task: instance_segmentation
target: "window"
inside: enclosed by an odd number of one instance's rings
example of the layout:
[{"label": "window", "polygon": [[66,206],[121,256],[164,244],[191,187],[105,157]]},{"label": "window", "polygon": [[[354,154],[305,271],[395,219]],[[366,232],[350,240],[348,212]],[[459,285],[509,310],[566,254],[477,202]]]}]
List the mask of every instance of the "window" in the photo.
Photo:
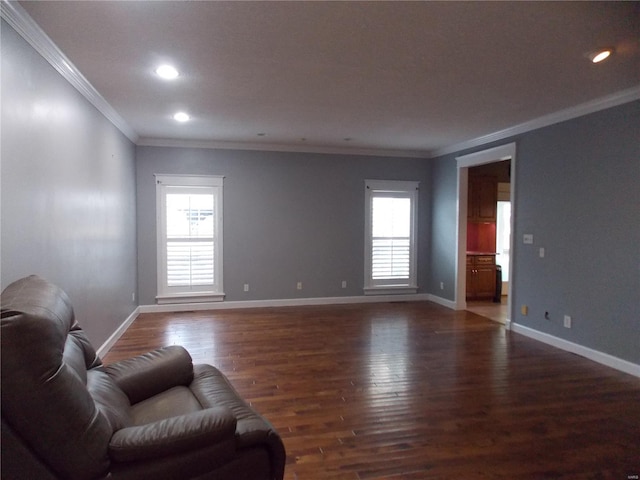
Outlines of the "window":
[{"label": "window", "polygon": [[156,175],[158,258],[158,303],[178,303],[218,301],[224,299],[222,276],[222,220],[223,178],[210,176],[178,176]]},{"label": "window", "polygon": [[504,284],[509,281],[510,246],[511,213],[511,205],[510,201],[499,201],[497,203],[496,241],[496,251],[499,255],[496,260],[502,269],[502,280]]},{"label": "window", "polygon": [[417,293],[417,268],[416,243],[418,182],[366,180],[365,188],[365,294]]}]

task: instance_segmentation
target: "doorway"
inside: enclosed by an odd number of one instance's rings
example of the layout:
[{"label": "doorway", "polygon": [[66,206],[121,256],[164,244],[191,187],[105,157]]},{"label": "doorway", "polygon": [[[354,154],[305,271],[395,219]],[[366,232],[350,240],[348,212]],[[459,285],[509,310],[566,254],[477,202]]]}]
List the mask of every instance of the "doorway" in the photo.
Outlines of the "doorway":
[{"label": "doorway", "polygon": [[[509,190],[508,194],[509,226],[508,231],[513,232],[515,216],[515,174],[516,162],[515,142],[505,145],[467,155],[457,157],[458,184],[457,254],[456,269],[457,275],[455,299],[456,309],[472,311],[490,319],[509,325],[512,312],[512,306],[513,282],[509,281],[506,286],[506,303],[493,303],[493,298],[488,302],[467,301],[467,271],[468,230],[469,170],[481,166],[488,166],[509,160],[510,171]],[[500,261],[507,273],[507,280],[514,276],[513,260],[511,253],[513,249],[513,235],[510,235],[507,248],[501,243],[500,248],[504,253]],[[502,221],[506,220],[503,206]],[[496,242],[495,254],[499,253]],[[501,197],[504,201],[505,197],[504,192]]]}]

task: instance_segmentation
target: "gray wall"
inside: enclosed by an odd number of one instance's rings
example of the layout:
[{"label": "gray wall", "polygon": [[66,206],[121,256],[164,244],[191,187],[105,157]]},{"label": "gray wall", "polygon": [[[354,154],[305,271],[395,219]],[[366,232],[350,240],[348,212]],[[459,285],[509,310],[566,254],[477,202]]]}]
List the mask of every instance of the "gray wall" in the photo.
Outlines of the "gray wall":
[{"label": "gray wall", "polygon": [[[426,160],[354,156],[180,148],[137,147],[138,235],[138,261],[140,304],[155,304],[156,286],[156,231],[154,174],[197,174],[224,175],[224,286],[227,300],[250,300],[353,296],[363,295],[364,259],[364,179],[416,180],[421,182],[419,202],[418,280],[421,292],[425,292],[428,279],[430,223],[430,166]],[[296,281],[303,281],[303,291],[296,290]],[[243,292],[244,283],[250,283],[250,292]],[[347,289],[341,289],[341,280],[347,280]]]},{"label": "gray wall", "polygon": [[135,173],[135,146],[91,105],[9,26],[3,21],[1,27],[2,58],[1,205],[1,282],[3,288],[16,279],[31,274],[38,274],[60,285],[71,297],[78,319],[97,349],[136,308],[131,296],[136,290]]},{"label": "gray wall", "polygon": [[[432,186],[431,191],[432,218],[431,237],[431,266],[429,282],[429,292],[445,299],[453,301],[455,297],[456,272],[455,263],[457,254],[456,245],[457,199],[457,171],[455,159],[449,157],[431,161]],[[444,288],[440,290],[440,282]]]},{"label": "gray wall", "polygon": [[[640,102],[636,101],[504,140],[500,144],[515,141],[517,151],[514,268],[512,280],[514,291],[512,321],[545,333],[640,364],[640,208]],[[431,289],[441,277],[447,282],[454,279],[455,233],[454,203],[456,194],[456,157],[470,150],[434,159],[432,174],[434,183],[432,244],[433,249]],[[522,245],[523,233],[534,234],[534,245]],[[567,330],[562,324],[564,314],[572,316],[574,326]],[[521,316],[520,305],[529,305],[529,316]],[[545,258],[538,257],[539,247],[545,247]],[[544,311],[550,312],[550,320],[544,320]],[[453,299],[453,292],[448,290],[446,298]],[[483,150],[494,145],[488,145],[475,150]]]}]

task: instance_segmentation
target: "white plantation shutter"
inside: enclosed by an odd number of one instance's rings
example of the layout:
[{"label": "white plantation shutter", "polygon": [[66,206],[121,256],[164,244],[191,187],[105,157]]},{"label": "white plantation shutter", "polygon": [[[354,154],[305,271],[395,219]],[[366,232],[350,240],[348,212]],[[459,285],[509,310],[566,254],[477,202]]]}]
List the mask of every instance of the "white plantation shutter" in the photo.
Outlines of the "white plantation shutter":
[{"label": "white plantation shutter", "polygon": [[382,290],[386,293],[400,293],[415,292],[417,288],[416,270],[415,236],[418,182],[379,181],[366,181],[365,192],[367,209],[366,213],[365,280],[365,293],[378,293]]},{"label": "white plantation shutter", "polygon": [[372,279],[389,279],[408,278],[410,274],[410,222],[411,202],[409,198],[401,198],[380,195],[372,197]]},{"label": "white plantation shutter", "polygon": [[221,300],[223,295],[222,284],[222,177],[188,176],[157,176],[158,220],[158,303]]},{"label": "white plantation shutter", "polygon": [[209,187],[194,187],[188,188],[167,186],[166,191],[166,201],[167,283],[168,287],[194,287],[214,285],[214,207],[214,190]]},{"label": "white plantation shutter", "polygon": [[195,242],[184,242],[171,240],[167,242],[167,285],[170,287],[192,287],[212,285],[214,277],[214,245],[212,241],[206,242],[201,241]]}]

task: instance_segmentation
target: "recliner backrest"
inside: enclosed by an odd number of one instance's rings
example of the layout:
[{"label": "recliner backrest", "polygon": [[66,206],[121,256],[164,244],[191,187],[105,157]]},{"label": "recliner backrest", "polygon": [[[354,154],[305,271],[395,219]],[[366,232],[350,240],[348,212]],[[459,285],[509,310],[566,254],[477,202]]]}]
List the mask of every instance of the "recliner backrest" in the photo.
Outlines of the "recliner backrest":
[{"label": "recliner backrest", "polygon": [[[107,448],[114,429],[119,428],[127,421],[122,391],[111,391],[110,381],[100,367],[101,361],[82,330],[76,322],[69,298],[61,289],[37,276],[29,276],[8,286],[2,294],[1,329],[1,351],[2,367],[1,404],[3,420],[37,457],[61,478],[84,479],[101,477],[107,473],[110,465]],[[123,408],[110,409],[111,398],[102,403],[93,399],[90,388],[98,391],[98,399],[116,395],[116,405]]]}]

